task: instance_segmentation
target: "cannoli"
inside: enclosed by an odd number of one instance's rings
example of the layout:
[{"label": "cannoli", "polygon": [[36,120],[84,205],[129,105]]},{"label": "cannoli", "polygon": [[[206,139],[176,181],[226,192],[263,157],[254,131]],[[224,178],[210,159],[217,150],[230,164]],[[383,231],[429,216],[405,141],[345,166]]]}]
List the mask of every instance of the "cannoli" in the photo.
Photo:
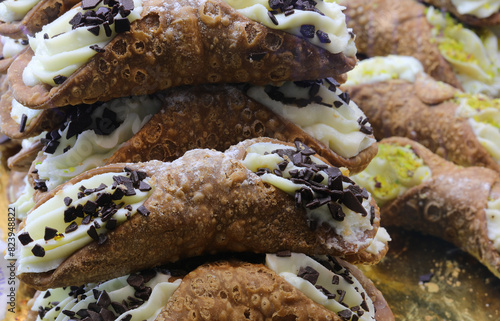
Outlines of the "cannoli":
[{"label": "cannoli", "polygon": [[[339,167],[347,167],[352,174],[361,171],[376,154],[376,144],[365,116],[350,98],[338,89],[338,84],[332,79],[297,83],[286,83],[280,87],[269,86],[265,87],[253,86],[243,88],[229,85],[206,85],[174,88],[151,97],[135,97],[114,100],[97,106],[79,106],[68,111],[68,118],[61,127],[47,134],[44,139],[45,147],[35,160],[30,171],[32,186],[37,181],[44,181],[48,191],[85,171],[98,166],[120,162],[141,162],[152,160],[171,161],[181,156],[188,150],[196,148],[210,148],[222,151],[244,139],[264,136],[292,142],[299,140],[316,150],[332,164]],[[104,132],[98,128],[98,122],[117,124]]]},{"label": "cannoli", "polygon": [[36,110],[24,107],[12,97],[10,90],[7,90],[2,96],[0,100],[0,131],[11,138],[17,139],[21,139],[38,135],[44,131],[51,131],[59,125],[65,118],[64,110],[57,108],[46,110]]},{"label": "cannoli", "polygon": [[420,144],[406,138],[395,137],[382,140],[379,144],[379,153],[365,171],[352,177],[353,180],[370,191],[380,208],[384,224],[415,230],[439,237],[456,245],[476,258],[496,276],[500,278],[500,248],[498,238],[498,228],[500,201],[500,173],[484,167],[460,167],[437,156]]},{"label": "cannoli", "polygon": [[422,4],[414,0],[401,0],[396,2],[388,0],[370,1],[366,0],[344,1],[347,7],[346,14],[350,20],[349,25],[354,31],[356,35],[356,44],[359,52],[370,57],[393,54],[413,56],[422,62],[424,71],[436,79],[447,83],[468,93],[481,93],[494,97],[499,96],[500,82],[500,65],[498,57],[499,52],[498,37],[490,30],[485,28],[473,29],[463,25],[449,15],[443,13],[432,6],[427,8]]},{"label": "cannoli", "polygon": [[179,276],[180,272],[162,267],[124,276],[98,284],[90,284],[78,287],[50,289],[39,293],[33,305],[31,314],[27,321],[66,320],[80,314],[99,315],[105,320],[153,320],[157,321],[178,320],[239,320],[244,319],[255,320],[259,319],[328,320],[395,320],[392,312],[382,295],[369,280],[354,266],[334,257],[315,259],[298,253],[289,253],[287,257],[267,255],[265,265],[258,263],[249,263],[237,260],[219,261],[203,264],[184,276]]},{"label": "cannoli", "polygon": [[456,0],[421,0],[424,2],[449,12],[459,20],[467,25],[478,26],[495,26],[500,24],[500,4],[498,1],[486,0],[474,1],[468,0],[464,1]]},{"label": "cannoli", "polygon": [[21,142],[21,149],[15,154],[8,158],[7,164],[10,169],[14,171],[25,172],[29,171],[34,161],[39,153],[44,147],[42,143],[37,138],[39,137],[35,137],[31,139],[23,139]]},{"label": "cannoli", "polygon": [[187,257],[224,251],[276,252],[284,249],[309,254],[325,254],[341,256],[355,254],[369,246],[373,240],[379,225],[378,211],[369,194],[355,185],[337,168],[331,166],[314,156],[314,151],[299,142],[295,146],[266,138],[245,141],[229,149],[224,153],[201,149],[190,151],[172,163],[153,161],[136,164],[113,164],[86,172],[44,196],[27,216],[24,227],[18,234],[17,272],[20,279],[38,288],[44,288],[99,281]]},{"label": "cannoli", "polygon": [[42,26],[52,21],[75,5],[81,1],[74,0],[5,0],[0,3],[0,35],[18,39],[33,35],[37,32],[41,30]]},{"label": "cannoli", "polygon": [[[385,137],[398,136],[408,137],[422,144],[438,155],[457,164],[464,166],[483,166],[500,171],[500,130],[497,126],[500,122],[500,101],[480,94],[472,95],[464,93],[446,84],[436,81],[429,76],[420,72],[415,68],[416,73],[410,73],[407,69],[399,74],[405,73],[404,79],[390,79],[397,77],[398,71],[391,69],[387,69],[390,77],[384,78],[370,67],[361,66],[360,73],[366,71],[367,79],[363,79],[357,71],[353,78],[353,82],[348,81],[346,85],[342,87],[358,104],[370,120],[376,138],[380,140]],[[378,66],[386,65],[381,58],[375,58],[372,62]],[[370,78],[370,74],[376,74],[378,79]],[[396,61],[392,58],[390,62]]]},{"label": "cannoli", "polygon": [[[9,70],[8,75],[14,98],[26,107],[41,109],[101,101],[133,95],[149,94],[175,86],[211,83],[246,82],[264,85],[289,80],[305,80],[332,77],[343,79],[341,75],[352,68],[356,64],[354,36],[346,26],[342,7],[333,2],[318,1],[304,6],[293,5],[293,10],[286,13],[278,6],[275,11],[261,4],[248,7],[236,1],[210,0],[136,0],[124,2],[111,1],[107,4],[77,6],[46,26],[30,40],[30,48],[18,57]],[[88,19],[97,12],[105,19]],[[115,4],[121,10],[109,10]],[[252,17],[259,21],[252,20],[245,15]],[[76,43],[77,37],[82,42]]]},{"label": "cannoli", "polygon": [[22,51],[28,46],[28,40],[24,39],[14,39],[4,36],[0,36],[0,48],[2,59],[0,59],[0,74],[5,74],[8,68],[17,55]]},{"label": "cannoli", "polygon": [[401,0],[397,1],[387,0],[344,0],[340,3],[348,8],[344,11],[347,17],[348,25],[353,31],[356,36],[356,45],[358,52],[369,57],[384,56],[391,54],[412,56],[418,59],[423,65],[426,72],[437,79],[456,87],[462,88],[455,75],[451,66],[442,56],[436,43],[432,41],[431,24],[427,21],[425,13],[426,6],[413,0]]}]

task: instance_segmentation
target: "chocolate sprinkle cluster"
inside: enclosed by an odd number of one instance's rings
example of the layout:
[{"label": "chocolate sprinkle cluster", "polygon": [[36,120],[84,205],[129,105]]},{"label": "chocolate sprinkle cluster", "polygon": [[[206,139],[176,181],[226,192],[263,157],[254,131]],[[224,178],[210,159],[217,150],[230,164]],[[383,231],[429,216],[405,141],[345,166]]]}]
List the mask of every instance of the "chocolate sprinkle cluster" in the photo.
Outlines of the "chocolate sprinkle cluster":
[{"label": "chocolate sprinkle cluster", "polygon": [[[281,13],[287,16],[295,13],[295,10],[308,11],[312,11],[324,15],[321,11],[316,8],[317,2],[313,0],[268,0],[269,7],[273,10],[268,11],[268,15],[271,20],[275,25],[280,25],[275,15]],[[331,43],[327,33],[318,29],[317,31],[314,25],[301,25],[300,31],[303,37],[311,39],[316,35],[321,43]]]},{"label": "chocolate sprinkle cluster", "polygon": [[[368,304],[366,301],[366,296],[365,292],[360,292],[360,294],[363,300],[361,304],[357,306],[350,307],[343,301],[346,294],[345,290],[338,289],[336,293],[332,293],[322,286],[316,284],[319,277],[319,272],[310,266],[300,267],[297,276],[302,278],[312,284],[325,295],[329,299],[333,299],[347,308],[337,313],[344,321],[357,321],[365,312],[369,312]],[[332,280],[332,284],[337,285],[340,283],[340,277],[350,284],[355,283],[349,269],[344,267],[332,256],[326,256],[327,260],[321,259],[315,259],[321,264],[334,273]],[[354,289],[359,292],[359,288],[355,287]]]},{"label": "chocolate sprinkle cluster", "polygon": [[[75,28],[86,27],[89,32],[96,36],[100,35],[101,26],[103,27],[106,37],[112,37],[112,30],[110,25],[114,23],[116,33],[123,33],[131,30],[130,22],[127,17],[134,8],[133,0],[82,0],[81,5],[82,9],[87,11],[83,12],[77,12],[69,22],[74,30]],[[53,78],[55,84],[58,85],[62,84],[68,77],[62,75],[58,75]],[[90,48],[99,53],[106,51],[97,45],[91,45]],[[96,9],[96,8],[102,1],[104,5]],[[44,34],[44,39],[49,39],[48,34]],[[57,37],[59,35],[56,35],[51,38]]]},{"label": "chocolate sprinkle cluster", "polygon": [[[66,139],[69,139],[74,136],[77,136],[87,130],[92,130],[99,135],[109,135],[120,126],[121,122],[118,121],[117,114],[113,111],[107,108],[104,109],[102,116],[94,119],[94,117],[89,117],[101,104],[95,104],[91,105],[80,105],[67,109],[67,114],[66,119],[64,122],[59,128],[47,133],[45,137],[41,139],[41,143],[44,145],[43,152],[53,155],[60,143],[61,134],[68,128],[66,135]],[[66,146],[64,152],[68,151],[72,146]]]},{"label": "chocolate sprinkle cluster", "polygon": [[[99,234],[97,230],[102,226],[94,219],[99,218],[105,223],[104,227],[108,230],[114,230],[117,226],[117,221],[113,216],[119,209],[123,208],[129,212],[125,213],[128,220],[132,215],[132,205],[127,205],[123,202],[117,203],[125,196],[129,196],[136,195],[136,189],[145,192],[149,191],[153,188],[143,180],[148,176],[146,172],[133,170],[127,167],[124,168],[125,175],[119,175],[113,176],[112,193],[101,192],[109,186],[102,184],[96,188],[88,189],[83,185],[79,187],[78,199],[92,194],[96,194],[95,201],[89,200],[82,204],[70,206],[74,201],[69,197],[64,197],[64,203],[66,207],[64,211],[64,222],[69,224],[65,229],[64,233],[68,234],[77,230],[78,226],[77,219],[81,219],[81,225],[88,225],[87,234],[101,246],[108,238],[105,233]],[[54,229],[46,226],[44,237],[45,241],[55,238],[65,236]],[[22,245],[26,245],[34,241],[27,231],[18,235],[18,238]],[[32,249],[32,253],[36,256],[41,257],[45,256],[45,251],[43,247],[36,243]],[[147,216],[151,213],[143,204],[137,208],[137,212],[143,216]]]},{"label": "chocolate sprinkle cluster", "polygon": [[[339,168],[322,164],[315,164],[310,157],[317,152],[299,141],[295,142],[296,150],[290,149],[278,149],[272,152],[277,154],[284,159],[272,173],[283,178],[283,172],[290,162],[297,167],[302,167],[302,169],[294,169],[289,171],[291,178],[289,178],[293,183],[305,185],[295,192],[295,198],[297,206],[312,210],[327,205],[332,218],[337,221],[343,221],[345,217],[341,204],[345,205],[349,209],[364,216],[369,215],[362,204],[364,199],[368,199],[369,195],[366,189],[359,187],[349,178],[343,175]],[[267,168],[259,168],[256,174],[261,175],[272,172]],[[370,212],[370,221],[372,225],[375,214],[375,209],[371,205]],[[316,229],[316,223],[311,221],[311,229]],[[343,184],[344,182],[352,184],[344,189]],[[327,185],[321,183],[326,179],[322,174],[326,174]]]},{"label": "chocolate sprinkle cluster", "polygon": [[[109,295],[105,290],[101,291],[92,288],[92,295],[94,300],[88,304],[86,308],[79,309],[78,311],[62,310],[61,313],[67,316],[72,320],[93,321],[112,321],[117,319],[120,315],[124,314],[128,311],[137,308],[146,302],[149,298],[152,292],[152,288],[145,285],[159,273],[168,274],[168,271],[150,269],[129,276],[127,282],[135,291],[134,296],[129,296],[121,302],[112,301]],[[85,286],[71,286],[67,296],[77,299],[75,303],[87,299],[85,293],[89,291]],[[41,319],[45,316],[46,312],[57,306],[60,302],[51,302],[47,307],[39,306],[38,313]],[[129,321],[132,315],[128,313],[122,320]],[[45,291],[44,299],[50,297],[50,291]]]}]

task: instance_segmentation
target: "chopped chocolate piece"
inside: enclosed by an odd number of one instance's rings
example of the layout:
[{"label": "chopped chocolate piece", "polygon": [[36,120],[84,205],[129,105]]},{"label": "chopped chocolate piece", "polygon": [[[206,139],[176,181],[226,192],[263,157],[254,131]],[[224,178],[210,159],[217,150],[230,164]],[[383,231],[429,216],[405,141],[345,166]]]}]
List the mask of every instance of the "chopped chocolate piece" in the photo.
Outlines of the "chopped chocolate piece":
[{"label": "chopped chocolate piece", "polygon": [[72,206],[72,207],[67,208],[64,212],[64,222],[67,223],[68,223],[75,220],[77,217],[77,215],[75,207]]},{"label": "chopped chocolate piece", "polygon": [[78,12],[69,22],[73,27],[73,28],[81,23],[82,21],[83,16],[81,12]]},{"label": "chopped chocolate piece", "polygon": [[110,230],[114,230],[116,228],[117,224],[117,220],[115,219],[109,219],[109,222],[108,220],[105,226],[106,229]]},{"label": "chopped chocolate piece", "polygon": [[34,189],[36,190],[40,190],[42,192],[47,192],[48,189],[46,185],[45,180],[36,179],[34,180],[35,182]]},{"label": "chopped chocolate piece", "polygon": [[331,43],[331,41],[327,33],[321,30],[317,30],[316,33],[320,42],[323,43]]},{"label": "chopped chocolate piece", "polygon": [[73,311],[69,310],[62,310],[61,313],[65,315],[70,317],[70,318],[76,315],[77,314]]},{"label": "chopped chocolate piece", "polygon": [[345,217],[345,214],[342,209],[341,205],[333,201],[332,201],[327,204],[330,213],[333,219],[337,221],[343,221]]},{"label": "chopped chocolate piece", "polygon": [[130,11],[134,9],[134,4],[133,0],[121,0],[120,2],[125,10],[129,10]]},{"label": "chopped chocolate piece", "polygon": [[82,221],[81,224],[86,225],[90,224],[90,223],[92,219],[92,215],[88,214],[90,215],[85,216]]},{"label": "chopped chocolate piece", "polygon": [[94,25],[96,26],[89,27],[87,30],[91,33],[96,36],[98,36],[100,31],[100,26],[98,25]]},{"label": "chopped chocolate piece", "polygon": [[333,103],[336,108],[339,108],[343,106],[344,104],[344,103],[340,101],[336,101]]},{"label": "chopped chocolate piece", "polygon": [[130,21],[126,18],[119,18],[114,20],[115,25],[115,29],[116,33],[121,33],[126,32],[130,30]]},{"label": "chopped chocolate piece", "polygon": [[356,197],[352,191],[352,190],[348,189],[344,191],[344,192],[342,200],[343,204],[348,208],[357,213],[359,213],[363,216],[367,215],[366,209],[364,208],[362,204]]},{"label": "chopped chocolate piece", "polygon": [[20,44],[26,46],[24,45],[28,45],[29,41],[26,39],[22,39],[20,42]]},{"label": "chopped chocolate piece", "polygon": [[276,256],[281,257],[291,257],[291,251],[289,250],[282,250],[284,251],[280,251],[276,253]]},{"label": "chopped chocolate piece", "polygon": [[45,292],[45,293],[43,297],[43,298],[47,298],[51,296],[51,292],[48,290],[46,291]]},{"label": "chopped chocolate piece", "polygon": [[122,199],[125,194],[125,193],[122,188],[117,188],[113,193],[111,198],[113,199],[111,200],[118,200]]},{"label": "chopped chocolate piece", "polygon": [[76,222],[73,221],[71,224],[66,227],[65,232],[65,233],[69,233],[74,231],[77,230],[78,226]]},{"label": "chopped chocolate piece", "polygon": [[90,46],[89,47],[89,48],[99,53],[101,53],[105,52],[105,49],[102,48],[97,45],[92,45]]},{"label": "chopped chocolate piece", "polygon": [[339,284],[340,278],[338,275],[334,274],[332,280],[332,284],[337,285]]},{"label": "chopped chocolate piece", "polygon": [[18,238],[22,245],[26,245],[33,241],[33,239],[31,237],[28,232],[23,232],[18,235]]},{"label": "chopped chocolate piece", "polygon": [[108,294],[104,289],[100,294],[98,299],[96,303],[100,306],[106,308],[111,304],[111,300]]},{"label": "chopped chocolate piece", "polygon": [[313,268],[309,266],[304,267],[306,268],[302,267],[300,268],[298,273],[297,276],[302,278],[311,283],[314,285],[317,281],[320,273]]},{"label": "chopped chocolate piece", "polygon": [[346,310],[343,310],[337,313],[339,317],[343,318],[341,319],[344,320],[350,320],[352,315],[352,312],[348,309],[344,309]]},{"label": "chopped chocolate piece", "polygon": [[102,206],[104,206],[110,204],[112,201],[112,195],[109,193],[104,193],[100,195],[96,198],[96,201],[97,205]]},{"label": "chopped chocolate piece", "polygon": [[72,203],[72,199],[69,197],[65,197],[64,200],[65,205],[68,206]]},{"label": "chopped chocolate piece", "polygon": [[340,296],[338,300],[337,301],[341,304],[343,304],[343,301],[345,297],[346,293],[346,291],[344,290],[338,289],[337,292]]},{"label": "chopped chocolate piece", "polygon": [[131,274],[127,279],[127,283],[131,286],[138,289],[144,284],[144,279],[142,275],[138,274]]},{"label": "chopped chocolate piece", "polygon": [[113,301],[112,303],[111,301],[111,305],[117,314],[122,314],[126,312],[128,310],[125,305],[121,304],[118,302]]},{"label": "chopped chocolate piece", "polygon": [[151,190],[151,186],[145,182],[141,181],[140,182],[138,188],[141,191],[146,192],[144,191],[149,191]]},{"label": "chopped chocolate piece", "polygon": [[299,151],[304,155],[306,156],[310,156],[316,154],[316,152],[311,148],[300,141],[298,140],[297,140],[294,142],[297,149]]},{"label": "chopped chocolate piece", "polygon": [[150,296],[152,291],[151,287],[145,287],[145,288],[139,291],[137,291],[134,293],[135,297],[139,298],[146,301],[147,300],[148,300]]},{"label": "chopped chocolate piece", "polygon": [[100,3],[103,0],[82,0],[81,5],[83,10],[93,9],[97,7]]},{"label": "chopped chocolate piece", "polygon": [[113,321],[117,318],[114,313],[107,309],[102,308],[100,312],[100,315],[103,321]]},{"label": "chopped chocolate piece", "polygon": [[83,207],[83,212],[86,214],[94,214],[96,212],[98,204],[95,202],[91,201],[87,201]]},{"label": "chopped chocolate piece", "polygon": [[139,206],[137,210],[140,214],[144,216],[148,216],[150,213],[150,212],[144,205],[140,205],[142,206]]},{"label": "chopped chocolate piece", "polygon": [[99,237],[96,229],[92,224],[89,229],[88,228],[87,233],[93,240],[98,241],[99,239]]},{"label": "chopped chocolate piece", "polygon": [[21,133],[25,131],[27,120],[27,116],[26,114],[22,114],[20,123],[19,132],[21,132]]},{"label": "chopped chocolate piece", "polygon": [[43,247],[38,244],[35,244],[31,251],[32,252],[34,256],[40,257],[44,257],[45,255],[45,251]]},{"label": "chopped chocolate piece", "polygon": [[53,228],[47,227],[45,227],[44,238],[45,241],[47,241],[53,238],[57,235],[57,230]]},{"label": "chopped chocolate piece", "polygon": [[360,305],[363,310],[367,312],[369,312],[369,310],[370,312],[369,307],[366,300],[364,298],[364,293],[362,293],[363,299],[362,303]]},{"label": "chopped chocolate piece", "polygon": [[275,25],[279,25],[279,23],[277,19],[272,11],[268,11],[267,14],[268,12],[268,16],[273,24]]},{"label": "chopped chocolate piece", "polygon": [[130,321],[132,319],[132,315],[131,314],[127,314],[126,316],[122,318],[122,321]]},{"label": "chopped chocolate piece", "polygon": [[310,39],[314,38],[315,32],[315,26],[313,25],[302,25],[300,28],[300,32],[305,38],[309,38]]},{"label": "chopped chocolate piece", "polygon": [[347,104],[351,103],[350,102],[350,98],[348,93],[346,92],[344,92],[337,96],[341,99]]},{"label": "chopped chocolate piece", "polygon": [[49,36],[46,32],[43,36],[44,39],[49,39]]},{"label": "chopped chocolate piece", "polygon": [[370,208],[370,223],[372,226],[374,221],[375,215],[375,208],[376,207],[372,206]]},{"label": "chopped chocolate piece", "polygon": [[53,80],[56,85],[62,84],[67,78],[67,77],[62,75],[58,75],[54,77]]},{"label": "chopped chocolate piece", "polygon": [[285,11],[284,14],[286,16],[288,16],[295,13],[295,12],[292,8],[291,10]]},{"label": "chopped chocolate piece", "polygon": [[48,153],[49,154],[53,154],[56,150],[60,143],[59,141],[52,140],[48,142],[44,148],[44,152]]}]

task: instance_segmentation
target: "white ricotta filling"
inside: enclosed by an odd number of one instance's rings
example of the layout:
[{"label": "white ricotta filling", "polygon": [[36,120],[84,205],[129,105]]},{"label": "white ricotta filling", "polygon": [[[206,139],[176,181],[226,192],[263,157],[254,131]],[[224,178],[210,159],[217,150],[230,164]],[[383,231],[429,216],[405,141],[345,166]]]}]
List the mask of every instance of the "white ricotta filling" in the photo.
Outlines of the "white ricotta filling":
[{"label": "white ricotta filling", "polygon": [[347,73],[347,80],[345,85],[350,85],[369,84],[379,82],[388,81],[394,79],[401,79],[409,82],[414,83],[418,74],[424,72],[423,66],[416,58],[409,56],[390,55],[385,57],[380,56],[366,59],[359,62],[355,67],[355,68]]},{"label": "white ricotta filling", "polygon": [[[290,162],[282,172],[282,177],[273,174],[273,170],[278,169],[278,164],[284,161],[284,158],[275,153],[270,152],[279,149],[295,149],[289,146],[270,143],[257,143],[252,145],[248,148],[246,156],[243,162],[248,169],[255,172],[260,168],[268,168],[271,172],[260,176],[262,180],[292,195],[306,185],[294,183],[290,180],[291,176],[290,171],[304,169],[303,167],[299,167]],[[327,204],[314,209],[307,209],[307,215],[310,220],[318,222],[318,226],[325,223],[333,227],[338,235],[341,235],[346,242],[356,244],[361,247],[370,243],[372,239],[360,241],[365,232],[373,229],[370,219],[370,214],[364,216],[346,207],[345,204],[339,204],[345,214],[345,218],[341,221],[333,219]],[[362,205],[366,213],[370,213],[371,208],[370,204],[371,196],[367,199],[363,199]],[[328,175],[323,171],[318,171],[324,178],[321,184],[328,185]],[[314,156],[311,156],[313,163],[320,164],[326,164]],[[342,182],[344,191],[351,183]]]},{"label": "white ricotta filling", "polygon": [[27,118],[26,122],[26,126],[30,125],[31,121],[41,114],[42,110],[37,110],[26,107],[18,102],[17,100],[13,99],[12,100],[12,106],[10,115],[11,117],[16,123],[21,124],[21,121],[24,114]]},{"label": "white ricotta filling", "polygon": [[[24,43],[23,45],[23,40],[10,38],[5,36],[0,36],[0,43],[1,41],[3,47],[2,50],[2,54],[3,58],[11,58],[15,56],[21,52],[21,51],[27,47],[27,40],[25,45]],[[5,1],[0,3],[0,7],[1,9],[1,5],[5,3]]]},{"label": "white ricotta filling", "polygon": [[[320,87],[317,95],[322,98],[322,102],[332,105],[332,107],[313,102],[304,107],[299,107],[272,99],[265,91],[265,87],[253,86],[247,91],[247,95],[257,101],[266,106],[277,114],[296,124],[309,134],[323,143],[339,155],[346,158],[354,157],[362,151],[375,143],[375,139],[360,131],[361,125],[357,122],[360,118],[365,119],[366,117],[356,104],[351,99],[348,104],[339,97],[342,93],[337,87],[335,91],[331,91],[324,82]],[[300,99],[307,99],[310,88],[301,87],[292,82],[287,82],[278,89],[287,97],[292,97]],[[334,103],[339,104],[339,107],[333,106]],[[369,122],[365,125],[370,126]]]},{"label": "white ricotta filling", "polygon": [[[83,287],[84,294],[76,296],[68,294],[72,291],[69,287],[52,289],[41,292],[33,304],[32,311],[37,312],[39,307],[50,307],[43,319],[38,316],[37,321],[67,321],[72,318],[62,313],[62,311],[70,311],[75,313],[82,309],[87,309],[89,305],[98,301],[94,296],[94,291],[100,291],[96,293],[106,292],[112,302],[116,302],[121,303],[128,300],[129,297],[134,297],[136,290],[126,282],[129,275],[120,277],[98,284],[88,284]],[[121,314],[115,311],[112,306],[106,307],[118,317],[114,320],[121,320],[130,313],[131,317],[130,321],[153,321],[161,311],[181,282],[181,278],[173,282],[168,282],[171,276],[168,274],[157,273],[156,276],[143,285],[152,288],[150,298],[137,308],[131,309]]]},{"label": "white ricotta filling", "polygon": [[304,38],[299,29],[304,25],[314,25],[316,30],[320,30],[328,34],[331,43],[322,43],[317,35],[312,38],[305,38],[313,44],[334,53],[343,53],[347,56],[353,56],[357,53],[351,29],[346,27],[346,18],[342,10],[346,8],[332,1],[317,0],[316,8],[325,15],[312,11],[296,10],[290,15],[286,15],[282,13],[275,14],[278,24],[273,23],[268,13],[271,9],[267,0],[225,0],[229,5],[248,18],[263,24],[270,28],[281,30],[295,35]]},{"label": "white ricotta filling", "polygon": [[490,16],[500,10],[500,0],[451,0],[452,3],[456,8],[459,13],[463,15],[467,14],[475,16],[479,18],[485,18]]},{"label": "white ricotta filling", "polygon": [[[266,266],[275,272],[296,288],[305,294],[309,298],[317,303],[322,305],[329,310],[337,313],[356,306],[360,307],[365,300],[368,311],[363,309],[363,313],[358,319],[364,321],[375,320],[375,309],[372,301],[359,281],[352,276],[352,284],[347,281],[341,274],[347,271],[344,267],[336,273],[304,254],[292,253],[290,257],[279,257],[273,254],[266,254]],[[315,285],[298,275],[301,268],[311,267],[320,274]],[[320,286],[327,290],[330,294],[335,294],[335,298],[329,299],[325,293],[315,286]],[[334,275],[340,276],[338,279],[338,284],[333,284]],[[340,297],[339,293],[344,293],[342,304],[339,301]]]},{"label": "white ricotta filling", "polygon": [[[34,53],[34,55],[26,67],[23,72],[23,80],[26,86],[34,86],[38,84],[43,83],[55,86],[54,77],[59,76],[68,77],[98,52],[89,47],[95,45],[102,48],[116,36],[115,27],[115,22],[109,25],[112,31],[111,36],[107,37],[104,27],[100,24],[98,37],[90,32],[88,26],[80,27],[73,29],[69,22],[78,12],[83,13],[89,10],[84,10],[79,6],[68,11],[52,22],[44,26],[40,32],[36,33],[34,37],[29,37],[29,43]],[[142,10],[142,0],[134,0],[134,8],[127,17],[131,23],[140,17]],[[95,9],[96,10],[105,5],[101,2]],[[114,19],[121,18],[121,14],[117,14]],[[44,35],[48,35],[48,39],[45,39]]]},{"label": "white ricotta filling", "polygon": [[41,1],[39,0],[6,0],[0,3],[0,20],[4,22],[11,22],[15,21],[22,20],[27,13],[37,4]]},{"label": "white ricotta filling", "polygon": [[[66,196],[72,199],[71,207],[83,206],[89,201],[95,202],[99,193],[108,193],[113,194],[116,189],[112,188],[115,176],[125,176],[125,173],[103,173],[81,181],[75,185],[68,184],[54,196],[28,214],[25,223],[25,227],[18,232],[17,236],[27,232],[33,241],[25,245],[19,243],[17,247],[17,273],[38,273],[45,272],[55,269],[68,257],[81,248],[93,241],[88,232],[92,225],[98,234],[107,233],[106,223],[101,216],[96,217],[88,224],[82,224],[82,218],[78,217],[70,222],[65,222],[65,212],[67,207],[64,200]],[[137,210],[152,193],[155,183],[154,179],[148,177],[143,180],[152,187],[149,191],[142,191],[135,189],[135,195],[127,196],[113,202],[117,205],[124,201],[124,206],[120,207],[111,218],[116,219],[118,225],[126,221],[128,217],[136,214]],[[81,185],[90,190],[98,187],[102,184],[107,185],[102,191],[84,195],[78,199]],[[57,236],[48,240],[44,239],[46,226],[57,230]],[[43,256],[36,256],[33,250],[36,245],[40,246],[46,251]],[[76,230],[69,232],[65,231],[72,221],[77,224]],[[125,205],[130,205],[132,209],[126,209]]]}]

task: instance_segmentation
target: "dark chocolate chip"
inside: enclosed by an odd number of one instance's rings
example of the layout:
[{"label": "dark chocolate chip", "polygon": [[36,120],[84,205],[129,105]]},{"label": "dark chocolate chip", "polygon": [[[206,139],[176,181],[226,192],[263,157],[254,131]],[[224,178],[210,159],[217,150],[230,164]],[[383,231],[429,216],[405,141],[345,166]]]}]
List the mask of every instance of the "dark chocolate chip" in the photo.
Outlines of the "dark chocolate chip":
[{"label": "dark chocolate chip", "polygon": [[126,18],[119,18],[114,20],[115,25],[115,29],[116,33],[121,33],[125,32],[130,31],[130,21]]},{"label": "dark chocolate chip", "polygon": [[150,213],[150,212],[144,205],[140,205],[142,206],[139,206],[137,210],[140,214],[144,216],[148,216]]},{"label": "dark chocolate chip", "polygon": [[308,39],[314,38],[315,32],[315,26],[313,25],[302,25],[300,28],[300,33],[306,38],[310,38]]},{"label": "dark chocolate chip", "polygon": [[284,251],[280,251],[276,253],[276,256],[281,257],[291,257],[291,251],[289,250],[282,250]]},{"label": "dark chocolate chip", "polygon": [[92,224],[88,230],[87,229],[87,233],[93,240],[97,241],[99,240],[99,236],[96,229]]},{"label": "dark chocolate chip", "polygon": [[115,219],[109,219],[106,224],[105,227],[106,229],[110,230],[114,230],[116,228],[117,224],[117,220]]},{"label": "dark chocolate chip", "polygon": [[314,285],[317,281],[320,273],[313,268],[309,266],[305,266],[307,267],[302,267],[300,268],[298,273],[297,276],[302,278],[311,283]]},{"label": "dark chocolate chip", "polygon": [[142,275],[138,274],[131,274],[127,279],[127,283],[131,286],[135,288],[140,288],[144,283],[144,279]]},{"label": "dark chocolate chip", "polygon": [[22,245],[26,245],[33,241],[33,239],[31,237],[28,232],[23,232],[18,235],[18,238]]},{"label": "dark chocolate chip", "polygon": [[76,222],[73,221],[71,224],[66,227],[65,232],[66,233],[70,233],[76,230],[77,230],[78,226]]},{"label": "dark chocolate chip", "polygon": [[62,84],[67,78],[67,77],[62,75],[58,75],[54,77],[53,80],[56,85]]},{"label": "dark chocolate chip", "polygon": [[83,10],[93,9],[97,7],[102,0],[82,0],[81,5]]},{"label": "dark chocolate chip", "polygon": [[279,23],[277,19],[273,13],[274,12],[269,11],[267,12],[269,19],[270,17],[271,22],[275,25],[279,25]]},{"label": "dark chocolate chip", "polygon": [[22,114],[20,123],[19,132],[21,132],[21,133],[25,131],[27,120],[27,116],[26,114]]},{"label": "dark chocolate chip", "polygon": [[316,33],[320,42],[323,43],[331,43],[331,41],[327,33],[321,30],[317,30]]},{"label": "dark chocolate chip", "polygon": [[34,256],[40,257],[44,257],[45,255],[45,251],[43,247],[38,244],[35,244],[31,251],[32,252]]},{"label": "dark chocolate chip", "polygon": [[48,241],[49,240],[53,238],[57,235],[57,230],[53,228],[47,227],[45,227],[44,238],[44,240]]},{"label": "dark chocolate chip", "polygon": [[65,197],[64,200],[65,205],[68,206],[72,203],[72,199],[69,197]]}]

